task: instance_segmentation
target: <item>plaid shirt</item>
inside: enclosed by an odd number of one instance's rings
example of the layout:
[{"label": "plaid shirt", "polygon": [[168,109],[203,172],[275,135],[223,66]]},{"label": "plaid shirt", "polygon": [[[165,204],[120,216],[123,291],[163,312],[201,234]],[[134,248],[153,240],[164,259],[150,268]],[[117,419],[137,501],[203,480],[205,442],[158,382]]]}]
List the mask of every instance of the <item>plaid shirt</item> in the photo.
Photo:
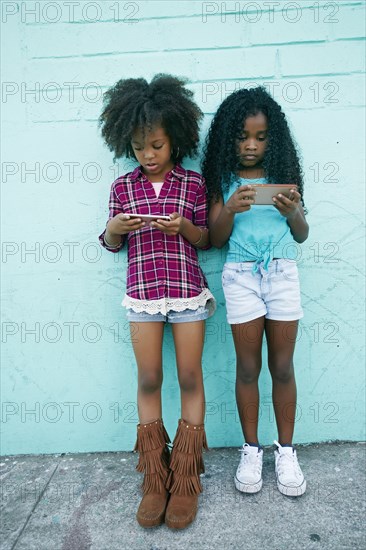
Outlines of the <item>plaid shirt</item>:
[{"label": "plaid shirt", "polygon": [[[127,296],[140,300],[160,300],[164,298],[184,299],[197,296],[208,287],[206,279],[198,263],[196,248],[181,235],[169,236],[147,225],[141,229],[131,232],[122,238],[121,244],[117,248],[109,247],[104,240],[105,230],[99,237],[100,244],[112,252],[117,252],[128,242]],[[151,183],[138,166],[133,172],[120,177],[112,184],[109,203],[109,220],[120,213],[153,214],[168,215],[176,211],[194,224],[203,228],[207,227],[207,218],[208,212],[206,187],[202,176],[177,164],[165,177],[164,183],[158,198]]]}]

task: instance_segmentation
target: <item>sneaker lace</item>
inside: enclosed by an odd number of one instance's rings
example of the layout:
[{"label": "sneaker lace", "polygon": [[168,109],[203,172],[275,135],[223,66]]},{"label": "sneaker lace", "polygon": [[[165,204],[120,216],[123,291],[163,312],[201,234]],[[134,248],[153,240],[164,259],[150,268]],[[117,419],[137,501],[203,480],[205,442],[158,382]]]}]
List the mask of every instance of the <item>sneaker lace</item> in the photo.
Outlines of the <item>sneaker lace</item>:
[{"label": "sneaker lace", "polygon": [[242,448],[238,450],[241,454],[241,459],[239,465],[239,471],[247,465],[251,465],[252,468],[259,474],[261,471],[261,467],[260,454],[259,452],[255,453],[251,453],[246,449],[248,448]]},{"label": "sneaker lace", "polygon": [[297,458],[296,453],[293,448],[291,453],[284,453],[283,448],[276,440],[275,443],[277,445],[279,454],[278,467],[278,471],[279,475],[286,473],[292,473],[296,476],[301,475],[301,470]]}]

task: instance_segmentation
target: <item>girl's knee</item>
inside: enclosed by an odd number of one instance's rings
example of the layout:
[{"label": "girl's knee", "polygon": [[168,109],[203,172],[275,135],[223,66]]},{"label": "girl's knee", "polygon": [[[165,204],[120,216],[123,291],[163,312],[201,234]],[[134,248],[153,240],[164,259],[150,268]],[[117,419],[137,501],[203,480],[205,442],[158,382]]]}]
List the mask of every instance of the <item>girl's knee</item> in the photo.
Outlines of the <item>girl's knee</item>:
[{"label": "girl's knee", "polygon": [[162,372],[148,372],[140,375],[139,380],[139,390],[144,393],[154,393],[157,391],[161,390],[162,382]]},{"label": "girl's knee", "polygon": [[200,373],[195,370],[191,369],[186,369],[179,374],[179,383],[181,391],[186,392],[194,392],[201,387],[202,383],[202,377]]},{"label": "girl's knee", "polygon": [[260,372],[260,367],[256,364],[250,364],[241,362],[237,364],[237,380],[244,384],[249,384],[257,382]]},{"label": "girl's knee", "polygon": [[271,363],[269,366],[272,377],[272,379],[278,382],[283,383],[287,383],[291,381],[294,376],[294,371],[292,362],[281,361],[281,362]]}]

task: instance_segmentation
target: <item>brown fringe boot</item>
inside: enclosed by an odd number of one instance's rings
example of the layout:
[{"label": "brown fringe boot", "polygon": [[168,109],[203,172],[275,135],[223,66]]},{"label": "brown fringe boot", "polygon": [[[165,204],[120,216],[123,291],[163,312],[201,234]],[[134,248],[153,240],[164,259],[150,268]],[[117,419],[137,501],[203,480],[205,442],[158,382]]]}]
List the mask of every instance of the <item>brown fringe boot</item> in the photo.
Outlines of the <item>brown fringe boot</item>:
[{"label": "brown fringe boot", "polygon": [[170,470],[168,481],[166,486],[171,494],[165,517],[165,522],[168,527],[175,529],[182,529],[189,525],[195,518],[198,506],[198,496],[202,491],[202,486],[200,481],[199,474],[204,472],[204,464],[202,454],[202,448],[208,450],[205,432],[204,425],[197,426],[193,426],[181,419],[179,420],[178,429],[173,444],[173,450],[171,455]]},{"label": "brown fringe boot", "polygon": [[134,451],[139,451],[139,461],[136,467],[137,471],[145,473],[142,488],[144,495],[138,509],[136,517],[139,524],[143,527],[153,527],[159,525],[163,522],[169,494],[165,487],[169,473],[169,450],[166,444],[170,442],[169,437],[164,427],[162,419],[159,419],[153,422],[145,424],[138,424],[137,429],[137,439]]}]

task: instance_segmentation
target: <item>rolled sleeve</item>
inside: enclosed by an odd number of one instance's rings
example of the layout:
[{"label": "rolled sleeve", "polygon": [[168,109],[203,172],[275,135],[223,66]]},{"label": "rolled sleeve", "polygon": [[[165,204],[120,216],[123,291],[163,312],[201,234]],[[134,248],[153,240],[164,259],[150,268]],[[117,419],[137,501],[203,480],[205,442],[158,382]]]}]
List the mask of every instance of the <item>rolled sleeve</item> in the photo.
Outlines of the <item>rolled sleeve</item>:
[{"label": "rolled sleeve", "polygon": [[[107,227],[108,222],[118,214],[123,212],[123,207],[121,201],[120,201],[116,192],[116,182],[114,182],[111,187],[110,195],[109,200],[109,216],[106,225]],[[105,240],[106,227],[103,232],[98,237],[100,243],[103,247],[112,252],[116,253],[123,248],[126,240],[125,235],[121,236],[121,243],[116,247],[112,247],[107,244]]]},{"label": "rolled sleeve", "polygon": [[[194,214],[194,224],[202,228],[208,229],[208,199],[207,190],[204,179],[202,177],[202,182],[198,189],[197,194],[195,207]],[[210,243],[204,247],[200,247],[201,250],[206,250],[212,248]]]}]

